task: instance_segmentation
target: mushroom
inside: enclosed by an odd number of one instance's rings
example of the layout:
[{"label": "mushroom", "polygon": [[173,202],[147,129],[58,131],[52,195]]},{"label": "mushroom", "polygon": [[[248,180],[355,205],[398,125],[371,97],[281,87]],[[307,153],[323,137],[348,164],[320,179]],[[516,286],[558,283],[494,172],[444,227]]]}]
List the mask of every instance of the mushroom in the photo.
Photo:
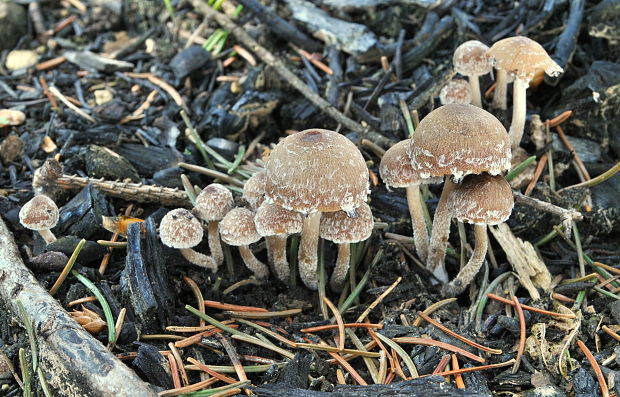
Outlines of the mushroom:
[{"label": "mushroom", "polygon": [[454,69],[459,73],[468,77],[472,93],[472,99],[471,103],[476,106],[481,108],[482,106],[479,82],[479,76],[489,73],[493,67],[490,57],[487,53],[489,47],[477,40],[471,40],[463,43],[457,47],[453,56]]},{"label": "mushroom", "polygon": [[234,200],[231,192],[221,184],[214,183],[205,187],[196,198],[196,202],[193,211],[201,220],[208,222],[208,242],[211,255],[218,266],[222,264],[224,258],[221,243],[219,238],[218,225],[222,219],[232,208],[234,204]]},{"label": "mushroom", "polygon": [[[526,90],[529,82],[537,71],[544,70],[546,74],[555,77],[564,71],[556,62],[552,60],[542,46],[535,41],[523,36],[517,36],[504,39],[497,42],[488,50],[488,54],[493,57],[498,74],[498,87],[500,74],[505,76],[509,74],[514,77],[513,90],[513,112],[511,125],[509,130],[512,146],[514,148],[519,146],[523,133],[526,114]],[[505,109],[505,92],[502,109]]]},{"label": "mushroom", "polygon": [[338,244],[338,255],[335,268],[330,281],[330,286],[333,291],[338,291],[342,286],[345,280],[350,263],[350,244],[363,241],[369,238],[373,230],[374,222],[370,206],[364,202],[356,210],[356,216],[350,216],[343,211],[330,212],[323,215],[320,224],[320,237],[331,241]]},{"label": "mushroom", "polygon": [[410,142],[409,151],[413,171],[418,173],[422,179],[446,176],[444,187],[434,217],[427,264],[427,268],[432,271],[436,278],[445,283],[448,279],[444,266],[444,260],[450,228],[450,215],[447,203],[449,196],[455,185],[451,177],[458,181],[468,174],[478,174],[484,172],[496,175],[511,168],[511,152],[509,137],[501,122],[488,112],[475,106],[466,104],[452,104],[443,106],[429,113],[420,123]]},{"label": "mushroom", "polygon": [[321,212],[330,212],[342,210],[351,215],[357,207],[366,201],[369,190],[369,174],[365,161],[357,147],[347,138],[333,131],[318,129],[310,129],[290,135],[277,144],[271,153],[265,168],[266,173],[265,194],[267,202],[276,204],[284,208],[307,215],[302,229],[299,253],[299,270],[300,276],[308,288],[316,290],[318,286],[317,258],[319,231]]},{"label": "mushroom", "polygon": [[506,221],[510,216],[514,203],[512,192],[508,182],[500,175],[493,176],[485,173],[478,175],[468,175],[452,192],[448,204],[452,212],[452,216],[462,222],[474,224],[475,246],[471,257],[465,266],[460,270],[455,279],[442,287],[442,295],[451,297],[461,294],[471,282],[479,271],[486,255],[488,243],[487,238],[487,225],[495,225]]},{"label": "mushroom", "polygon": [[198,252],[192,249],[202,241],[203,235],[203,228],[200,222],[189,210],[180,208],[170,211],[161,219],[159,232],[161,240],[163,244],[169,247],[179,249],[182,255],[190,262],[198,266],[208,268],[213,272],[217,271],[218,266],[213,258]]},{"label": "mushroom", "polygon": [[50,229],[52,229],[57,223],[59,219],[59,209],[53,200],[44,195],[37,195],[25,204],[20,210],[19,215],[20,223],[28,229],[38,231],[41,236],[47,244],[54,242],[56,238]]},{"label": "mushroom", "polygon": [[254,221],[254,213],[248,209],[244,208],[234,208],[226,214],[220,223],[220,233],[223,241],[228,244],[234,246],[238,246],[241,257],[246,267],[252,271],[257,279],[264,279],[268,277],[269,273],[268,267],[256,258],[249,247],[249,245],[260,240],[261,236],[257,232]]},{"label": "mushroom", "polygon": [[252,209],[252,210],[256,211],[263,202],[265,198],[265,187],[266,175],[265,171],[258,171],[251,176],[245,183],[243,187],[243,197],[248,203]]},{"label": "mushroom", "polygon": [[457,103],[466,104],[472,103],[472,88],[470,84],[466,80],[460,79],[451,79],[440,91],[439,98],[442,105]]},{"label": "mushroom", "polygon": [[416,251],[418,256],[422,261],[426,261],[428,253],[429,237],[423,209],[419,186],[420,184],[441,183],[442,177],[437,178],[423,179],[418,173],[414,171],[411,165],[411,159],[409,155],[410,140],[404,140],[399,142],[387,150],[381,159],[379,170],[383,182],[389,187],[402,187],[406,188],[407,201],[412,224],[414,242]]},{"label": "mushroom", "polygon": [[4,127],[13,126],[17,126],[22,124],[25,122],[26,116],[24,113],[18,110],[8,109],[0,109],[0,128]]},{"label": "mushroom", "polygon": [[289,234],[300,233],[303,225],[303,216],[298,212],[285,209],[274,204],[264,202],[259,206],[254,219],[257,232],[262,236],[271,241],[271,248],[268,244],[268,249],[270,249],[270,261],[278,278],[284,282],[288,279],[290,272],[289,265],[286,254],[286,248],[287,238]]}]

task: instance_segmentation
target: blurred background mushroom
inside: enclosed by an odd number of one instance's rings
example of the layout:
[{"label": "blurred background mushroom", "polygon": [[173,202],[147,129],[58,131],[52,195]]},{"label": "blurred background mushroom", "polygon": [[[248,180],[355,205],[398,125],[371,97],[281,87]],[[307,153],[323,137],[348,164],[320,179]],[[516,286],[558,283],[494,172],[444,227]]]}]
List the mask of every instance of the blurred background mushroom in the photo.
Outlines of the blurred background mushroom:
[{"label": "blurred background mushroom", "polygon": [[[550,76],[556,76],[563,72],[561,67],[555,63],[540,44],[535,41],[523,36],[517,36],[504,39],[497,42],[488,50],[488,54],[494,59],[495,66],[498,71],[498,83],[496,89],[499,85],[499,75],[505,76],[509,74],[514,77],[513,88],[513,111],[509,134],[511,138],[511,145],[514,149],[519,146],[523,133],[526,115],[526,90],[530,81],[538,71],[543,70]],[[504,90],[502,105],[501,109],[506,109],[506,96]]]},{"label": "blurred background mushroom", "polygon": [[202,241],[203,235],[203,228],[200,222],[189,210],[180,208],[170,211],[161,220],[159,231],[161,240],[163,244],[169,247],[179,249],[182,255],[190,262],[196,265],[210,269],[212,272],[216,272],[218,267],[213,258],[198,252],[192,249]]},{"label": "blurred background mushroom", "polygon": [[461,79],[452,79],[445,85],[444,85],[440,91],[439,98],[442,105],[457,103],[463,104],[467,104],[472,103],[472,88],[469,82],[465,80]]},{"label": "blurred background mushroom", "polygon": [[472,95],[471,103],[476,106],[482,108],[482,104],[479,81],[479,76],[488,74],[493,68],[490,57],[487,53],[489,47],[477,40],[471,40],[463,43],[457,47],[453,56],[453,63],[455,71],[462,75],[467,76],[470,84]]}]

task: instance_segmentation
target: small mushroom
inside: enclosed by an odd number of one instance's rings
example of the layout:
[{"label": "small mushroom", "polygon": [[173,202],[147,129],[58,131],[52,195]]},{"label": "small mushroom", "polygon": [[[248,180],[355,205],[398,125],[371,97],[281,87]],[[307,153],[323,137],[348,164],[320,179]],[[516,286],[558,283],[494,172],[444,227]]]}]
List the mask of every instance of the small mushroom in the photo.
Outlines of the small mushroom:
[{"label": "small mushroom", "polygon": [[20,223],[28,229],[38,231],[41,236],[47,244],[54,242],[56,238],[50,229],[56,226],[59,219],[59,209],[53,200],[44,195],[37,195],[24,205],[20,210],[19,215]]},{"label": "small mushroom", "polygon": [[470,83],[462,79],[451,79],[440,91],[439,98],[442,105],[457,103],[466,104],[472,103],[472,89]]},{"label": "small mushroom", "polygon": [[232,208],[234,204],[234,200],[231,192],[221,184],[214,183],[205,187],[196,198],[196,202],[193,211],[200,219],[208,223],[208,242],[211,255],[215,262],[218,266],[222,264],[224,259],[222,248],[219,236],[218,225],[221,220]]},{"label": "small mushroom", "polygon": [[465,223],[470,223],[474,225],[475,245],[472,255],[467,264],[461,269],[456,278],[442,288],[442,295],[451,297],[461,294],[471,282],[479,271],[486,255],[488,243],[487,238],[487,225],[495,225],[506,221],[510,216],[514,203],[512,192],[508,182],[500,175],[494,176],[485,173],[478,175],[468,175],[452,192],[448,205],[452,212],[452,216]]},{"label": "small mushroom", "polygon": [[234,208],[226,214],[220,223],[220,231],[222,239],[225,243],[234,246],[238,246],[241,257],[247,268],[253,272],[257,279],[265,279],[269,276],[269,271],[267,266],[256,258],[249,247],[249,245],[260,240],[261,236],[258,233],[254,221],[254,213],[246,208]]},{"label": "small mushroom", "polygon": [[[535,41],[523,36],[517,36],[504,39],[497,42],[488,50],[488,54],[494,59],[495,66],[498,71],[498,87],[500,75],[507,77],[507,74],[514,76],[513,91],[513,112],[511,125],[509,131],[512,147],[515,148],[519,146],[523,133],[526,114],[526,91],[529,82],[538,70],[544,70],[546,74],[555,77],[564,71],[556,62],[552,60],[542,46]],[[501,109],[506,109],[505,92]]]},{"label": "small mushroom", "polygon": [[422,261],[426,261],[428,253],[429,240],[428,231],[424,215],[419,185],[423,184],[442,183],[443,177],[425,179],[420,176],[420,174],[414,171],[411,165],[411,158],[409,154],[409,140],[404,140],[399,142],[387,150],[381,159],[379,170],[383,182],[389,187],[402,187],[406,188],[407,201],[412,224],[414,242],[416,251],[418,256]]},{"label": "small mushroom", "polygon": [[252,209],[252,210],[256,211],[263,202],[265,198],[265,187],[266,175],[265,171],[258,171],[251,176],[245,183],[243,189],[243,197],[248,203]]},{"label": "small mushroom", "polygon": [[489,73],[492,69],[491,57],[487,53],[489,47],[477,40],[470,40],[459,45],[455,51],[453,58],[453,62],[456,72],[468,77],[472,93],[472,99],[471,103],[476,106],[482,108],[479,80],[479,76]]},{"label": "small mushroom", "polygon": [[213,273],[217,271],[218,266],[212,257],[200,253],[192,249],[202,241],[203,235],[203,228],[199,220],[187,209],[176,209],[167,213],[162,219],[160,225],[160,238],[163,244],[169,247],[179,249],[182,255],[190,262],[196,265],[210,269]]},{"label": "small mushroom", "polygon": [[271,153],[265,168],[266,174],[265,193],[266,201],[290,210],[300,212],[307,215],[302,229],[299,251],[299,270],[300,276],[307,287],[316,290],[318,286],[318,243],[321,212],[329,212],[342,210],[350,214],[365,201],[369,192],[369,173],[363,157],[358,149],[349,139],[333,131],[318,129],[310,129],[290,135],[279,142]]},{"label": "small mushroom", "polygon": [[445,283],[448,279],[444,266],[444,261],[450,229],[450,213],[447,204],[451,192],[455,186],[452,177],[457,182],[467,175],[486,172],[494,176],[511,168],[511,153],[509,136],[500,121],[487,111],[472,105],[462,104],[452,104],[443,106],[429,113],[419,124],[409,146],[412,169],[423,178],[439,177],[446,176],[444,187],[434,217],[427,264],[427,268],[432,271],[437,279]]},{"label": "small mushroom", "polygon": [[356,216],[350,216],[343,211],[330,212],[323,215],[320,225],[320,237],[331,241],[338,244],[338,255],[335,268],[330,281],[330,286],[333,291],[337,291],[343,286],[350,264],[350,244],[363,241],[369,238],[373,230],[374,222],[370,206],[364,203],[356,209]]},{"label": "small mushroom", "polygon": [[278,278],[284,282],[288,279],[290,272],[289,265],[286,254],[286,246],[288,234],[301,233],[303,222],[303,216],[298,212],[288,210],[273,204],[264,202],[259,206],[254,219],[257,232],[262,236],[272,241],[272,245],[267,248],[272,250],[270,259]]},{"label": "small mushroom", "polygon": [[0,109],[0,128],[4,127],[13,126],[17,126],[22,124],[25,122],[26,116],[24,113],[18,110],[8,109]]}]

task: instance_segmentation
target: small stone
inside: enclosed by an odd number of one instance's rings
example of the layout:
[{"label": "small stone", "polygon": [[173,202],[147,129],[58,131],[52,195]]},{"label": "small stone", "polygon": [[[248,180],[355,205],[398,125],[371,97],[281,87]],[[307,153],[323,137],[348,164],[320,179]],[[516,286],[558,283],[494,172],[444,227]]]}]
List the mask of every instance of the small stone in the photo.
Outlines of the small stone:
[{"label": "small stone", "polygon": [[13,126],[21,125],[26,120],[26,115],[22,112],[17,110],[7,109],[0,109],[0,127]]},{"label": "small stone", "polygon": [[12,50],[7,56],[6,60],[5,65],[8,70],[13,71],[21,69],[30,67],[36,64],[39,59],[39,55],[35,51],[29,50]]},{"label": "small stone", "polygon": [[23,143],[19,137],[15,135],[9,135],[4,139],[0,145],[0,158],[5,164],[13,161],[20,158],[23,152]]},{"label": "small stone", "polygon": [[95,90],[94,93],[95,99],[95,103],[98,105],[102,105],[109,102],[113,99],[113,95],[110,91],[105,89],[100,89],[102,90]]}]

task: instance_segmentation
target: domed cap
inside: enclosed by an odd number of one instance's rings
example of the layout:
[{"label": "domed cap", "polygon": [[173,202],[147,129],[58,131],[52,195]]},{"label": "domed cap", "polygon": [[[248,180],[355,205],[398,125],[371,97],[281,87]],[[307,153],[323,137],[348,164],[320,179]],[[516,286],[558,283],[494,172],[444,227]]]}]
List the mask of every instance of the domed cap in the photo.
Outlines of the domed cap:
[{"label": "domed cap", "polygon": [[22,112],[18,110],[8,109],[0,109],[0,127],[13,126],[17,126],[23,124],[27,116]]},{"label": "domed cap", "polygon": [[288,209],[304,213],[311,213],[317,211],[334,211],[343,210],[349,212],[365,202],[369,191],[369,173],[365,162],[359,150],[349,139],[333,131],[318,129],[310,129],[290,135],[277,144],[270,156],[266,165],[267,178],[265,188],[266,200]]},{"label": "domed cap", "polygon": [[538,70],[544,70],[547,75],[556,76],[563,72],[563,69],[554,61],[549,56],[543,47],[535,41],[523,36],[517,36],[503,39],[497,42],[488,50],[488,54],[494,59],[495,68],[506,70],[509,74],[521,79],[529,81]]},{"label": "domed cap", "polygon": [[44,195],[37,195],[24,205],[20,210],[19,215],[20,223],[28,229],[37,231],[50,229],[57,225],[59,217],[59,209],[53,200]]},{"label": "domed cap", "polygon": [[256,210],[263,202],[265,198],[265,187],[266,175],[265,171],[260,171],[253,174],[245,183],[243,189],[243,197],[250,205],[252,209]]},{"label": "domed cap", "polygon": [[465,104],[451,104],[440,107],[428,114],[420,123],[411,141],[409,148],[412,161],[412,168],[425,178],[449,175],[453,175],[457,180],[468,174],[477,174],[485,172],[495,175],[511,168],[511,156],[510,139],[503,125],[490,113],[473,105]]},{"label": "domed cap", "polygon": [[339,244],[346,243],[354,243],[368,239],[372,233],[374,222],[371,210],[368,204],[364,203],[356,209],[356,217],[349,217],[345,212],[341,211],[326,213],[322,215],[320,226],[320,237]]},{"label": "domed cap", "polygon": [[162,243],[169,247],[180,249],[192,248],[200,243],[203,237],[203,229],[199,220],[187,209],[175,209],[166,214],[161,221],[159,230]]},{"label": "domed cap", "polygon": [[303,222],[303,216],[298,212],[285,209],[277,205],[263,202],[258,209],[254,218],[255,226],[258,233],[262,236],[269,236],[281,234],[288,234],[301,233]]},{"label": "domed cap", "polygon": [[478,224],[494,225],[506,221],[510,216],[514,203],[513,195],[510,187],[507,181],[501,175],[493,176],[486,174],[470,175],[464,178],[462,182],[456,186],[450,196],[449,205],[452,211],[452,216],[463,222]]},{"label": "domed cap", "polygon": [[453,62],[455,71],[466,76],[475,76],[484,75],[490,72],[493,66],[491,57],[487,53],[489,47],[477,40],[471,40],[463,43],[457,47],[453,56]]},{"label": "domed cap", "polygon": [[193,212],[201,219],[205,221],[219,221],[231,210],[234,204],[234,200],[231,192],[221,184],[214,183],[205,187],[196,198],[196,202]]},{"label": "domed cap", "polygon": [[461,79],[453,79],[445,85],[441,90],[439,95],[440,101],[442,105],[458,103],[456,104],[467,104],[471,103],[472,95],[472,91],[471,86],[468,81]]},{"label": "domed cap", "polygon": [[424,179],[420,177],[419,173],[414,171],[411,165],[411,158],[409,157],[408,148],[410,144],[410,140],[403,140],[390,147],[385,153],[381,159],[379,170],[381,178],[387,187],[405,187],[413,185],[436,183],[441,183],[442,178],[436,178]]},{"label": "domed cap", "polygon": [[236,246],[249,245],[257,241],[261,238],[256,229],[254,221],[254,213],[246,208],[234,208],[226,214],[220,223],[219,228],[221,237],[224,242],[230,245]]}]

